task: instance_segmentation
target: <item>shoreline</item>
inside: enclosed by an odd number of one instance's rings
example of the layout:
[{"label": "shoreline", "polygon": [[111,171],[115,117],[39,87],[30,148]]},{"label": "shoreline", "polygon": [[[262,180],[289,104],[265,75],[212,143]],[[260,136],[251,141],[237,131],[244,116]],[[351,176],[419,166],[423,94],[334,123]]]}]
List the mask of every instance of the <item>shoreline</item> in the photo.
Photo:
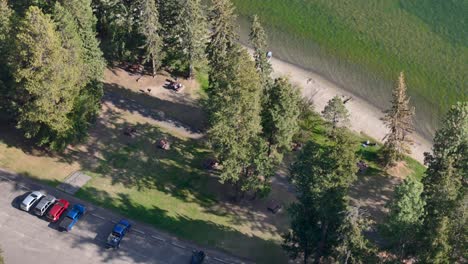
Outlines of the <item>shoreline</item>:
[{"label": "shoreline", "polygon": [[[387,129],[380,119],[383,115],[382,111],[364,99],[348,91],[318,74],[314,72],[288,62],[273,57],[270,61],[273,67],[273,77],[287,76],[292,84],[300,88],[303,96],[311,99],[317,112],[321,112],[329,100],[336,95],[340,95],[353,98],[345,104],[350,114],[350,124],[348,128],[355,132],[364,134],[381,143],[383,138],[387,134]],[[414,132],[411,137],[414,142],[411,148],[412,153],[408,155],[424,165],[424,152],[430,152],[432,147],[432,142],[417,132]],[[251,52],[251,48],[246,47]]]}]

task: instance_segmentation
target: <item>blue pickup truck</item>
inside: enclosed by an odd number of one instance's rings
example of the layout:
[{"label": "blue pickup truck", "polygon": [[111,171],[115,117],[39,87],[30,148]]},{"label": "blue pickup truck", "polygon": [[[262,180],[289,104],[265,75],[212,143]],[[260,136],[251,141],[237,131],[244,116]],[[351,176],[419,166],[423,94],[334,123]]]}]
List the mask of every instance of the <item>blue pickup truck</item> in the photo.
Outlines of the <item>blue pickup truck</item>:
[{"label": "blue pickup truck", "polygon": [[106,246],[108,248],[119,248],[120,244],[126,233],[130,231],[131,227],[131,226],[130,222],[124,219],[122,219],[114,226],[112,231],[109,235],[107,239]]},{"label": "blue pickup truck", "polygon": [[73,206],[73,207],[67,214],[65,218],[63,219],[59,225],[59,230],[66,231],[70,231],[79,219],[84,215],[86,211],[86,207],[85,206],[80,204],[77,204]]}]

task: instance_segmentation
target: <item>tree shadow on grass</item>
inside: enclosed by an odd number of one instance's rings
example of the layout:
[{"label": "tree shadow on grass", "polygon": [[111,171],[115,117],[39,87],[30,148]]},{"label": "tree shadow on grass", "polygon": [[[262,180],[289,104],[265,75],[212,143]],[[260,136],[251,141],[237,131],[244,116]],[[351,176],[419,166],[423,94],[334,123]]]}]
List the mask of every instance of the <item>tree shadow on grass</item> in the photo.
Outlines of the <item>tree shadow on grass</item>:
[{"label": "tree shadow on grass", "polygon": [[177,215],[171,217],[168,212],[155,206],[148,207],[135,203],[129,195],[120,193],[112,197],[105,191],[96,189],[92,187],[85,187],[78,192],[77,196],[98,205],[115,210],[128,217],[144,222],[149,223],[161,229],[169,232],[181,238],[200,242],[201,246],[215,247],[221,249],[226,250],[234,254],[245,255],[245,252],[249,252],[249,257],[257,263],[287,263],[287,258],[279,246],[275,242],[243,234],[236,230],[210,221],[193,219],[186,216]]},{"label": "tree shadow on grass", "polygon": [[[232,191],[230,187],[219,183],[218,177],[202,169],[202,165],[205,158],[211,155],[201,140],[178,138],[162,131],[150,123],[131,120],[123,116],[121,109],[137,113],[150,119],[154,119],[155,109],[145,110],[146,105],[139,105],[140,96],[144,96],[147,105],[162,103],[161,100],[127,90],[130,95],[122,98],[115,98],[117,109],[110,107],[106,108],[90,131],[89,136],[85,143],[70,147],[62,154],[50,153],[39,151],[34,155],[52,155],[59,160],[70,164],[78,162],[84,171],[94,177],[108,179],[112,185],[123,185],[127,190],[134,189],[142,193],[146,190],[156,190],[181,201],[201,205],[203,213],[226,217],[230,222],[225,225],[206,220],[191,219],[188,214],[174,216],[160,210],[154,202],[150,208],[138,204],[125,194],[115,193],[117,199],[98,187],[89,185],[79,192],[80,197],[116,210],[132,218],[144,221],[190,240],[201,241],[205,244],[226,249],[234,253],[260,260],[272,256],[272,261],[258,261],[265,263],[275,263],[278,259],[285,260],[284,254],[281,249],[275,242],[240,232],[229,227],[248,225],[253,230],[257,230],[274,235],[278,234],[271,224],[265,223],[261,212],[244,205],[237,211],[230,207],[229,203],[221,203]],[[156,148],[156,141],[163,137],[171,143],[171,148],[166,151]],[[16,133],[12,130],[13,139],[7,140],[11,146],[23,148],[21,143],[14,138]],[[132,137],[123,134],[128,127],[135,130]],[[191,119],[192,124],[201,124]],[[193,111],[189,107],[183,111]],[[25,148],[33,144],[24,144]],[[55,181],[47,184],[56,185]]]},{"label": "tree shadow on grass", "polygon": [[171,100],[173,101],[164,100],[142,93],[136,93],[131,90],[116,84],[104,84],[105,90],[104,100],[112,102],[117,107],[134,113],[138,113],[145,117],[148,117],[160,121],[167,121],[172,123],[176,126],[182,127],[194,133],[199,133],[207,128],[207,123],[206,115],[201,108],[190,105],[180,100]]},{"label": "tree shadow on grass", "polygon": [[[115,111],[108,109],[104,118],[100,118],[90,134],[88,144],[84,147],[69,148],[60,158],[63,162],[79,162],[83,170],[98,174],[104,177],[110,178],[113,185],[120,184],[128,188],[135,188],[140,191],[147,189],[156,189],[162,192],[186,201],[193,199],[202,205],[207,206],[215,202],[215,198],[207,187],[218,184],[217,179],[202,170],[203,159],[211,153],[199,142],[191,139],[184,140],[163,132],[153,125],[146,123],[130,123],[125,120]],[[167,139],[171,144],[169,150],[164,150],[157,147],[157,142],[161,139]],[[135,130],[131,137],[123,134],[129,127]]]}]

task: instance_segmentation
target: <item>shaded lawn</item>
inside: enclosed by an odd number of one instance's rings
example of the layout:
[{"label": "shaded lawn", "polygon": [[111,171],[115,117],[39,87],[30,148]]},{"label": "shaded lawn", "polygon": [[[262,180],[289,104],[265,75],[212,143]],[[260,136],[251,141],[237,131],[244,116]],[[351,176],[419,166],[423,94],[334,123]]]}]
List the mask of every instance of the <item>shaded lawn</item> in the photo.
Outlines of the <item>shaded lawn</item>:
[{"label": "shaded lawn", "polygon": [[[279,235],[285,227],[278,227],[276,222],[267,222],[264,213],[248,206],[240,207],[229,203],[230,188],[219,183],[217,177],[202,169],[203,160],[211,154],[202,140],[185,139],[144,121],[146,112],[137,111],[132,114],[124,113],[118,108],[104,104],[102,116],[91,130],[86,143],[71,147],[62,154],[48,153],[43,150],[32,147],[32,142],[24,141],[18,132],[12,127],[9,134],[0,134],[0,163],[2,167],[25,174],[34,178],[39,178],[42,182],[55,186],[73,171],[80,169],[93,177],[77,194],[78,197],[108,208],[113,209],[131,218],[152,224],[181,238],[193,241],[201,245],[216,247],[231,253],[251,259],[258,263],[285,263],[287,259],[279,244],[280,239]],[[156,140],[166,137],[171,143],[171,149],[166,151],[156,148]],[[133,138],[123,135],[123,131],[129,127],[136,129],[136,134]],[[132,104],[132,109],[136,110],[136,105]]]},{"label": "shaded lawn", "polygon": [[[55,186],[73,171],[80,169],[92,176],[92,180],[77,193],[78,197],[115,210],[131,218],[146,222],[180,237],[205,245],[221,248],[231,253],[252,259],[259,263],[284,263],[288,259],[279,245],[281,241],[280,235],[287,227],[284,220],[269,222],[262,212],[247,205],[240,210],[226,200],[232,190],[218,182],[216,175],[209,174],[201,168],[203,160],[212,154],[204,145],[203,140],[187,139],[143,121],[152,117],[147,111],[140,110],[137,103],[140,96],[135,95],[133,104],[128,105],[133,113],[123,115],[121,109],[127,104],[122,103],[115,107],[105,107],[102,116],[91,130],[89,138],[86,143],[70,148],[63,154],[59,155],[31,147],[32,143],[24,140],[14,128],[9,127],[0,134],[0,166],[37,178],[45,183]],[[378,165],[377,154],[379,147],[361,148],[360,143],[368,138],[363,135],[349,133],[355,142],[358,155],[369,163],[370,167],[366,174],[361,176],[356,186],[362,183],[363,188],[354,195],[357,199],[362,199],[372,193],[377,200],[384,190],[386,197],[390,197],[392,184],[388,188],[379,180],[387,177]],[[304,136],[325,145],[327,124],[314,113],[301,124],[301,129],[311,132]],[[165,151],[156,148],[155,143],[159,138],[167,138],[171,143],[171,150]],[[419,177],[424,169],[419,163],[408,159],[408,163],[415,177]],[[137,131],[134,138],[123,135],[124,128],[133,127]],[[380,213],[383,204],[376,204],[373,209]],[[151,99],[145,99],[145,105],[151,105]],[[286,218],[285,214],[274,216],[278,218]]]},{"label": "shaded lawn", "polygon": [[[235,215],[228,209],[223,210],[218,205],[230,190],[225,186],[218,183],[217,178],[201,169],[203,160],[211,154],[199,141],[176,138],[151,125],[139,124],[133,126],[139,133],[133,140],[113,134],[132,124],[125,122],[114,126],[109,135],[99,135],[100,141],[95,143],[101,156],[94,165],[86,168],[93,178],[89,184],[76,195],[80,197],[109,208],[115,209],[128,216],[152,224],[177,236],[203,244],[220,248],[235,254],[248,257],[262,263],[272,263],[276,259],[285,259],[278,243],[277,230],[265,223],[259,230],[240,230],[240,225],[255,226],[244,222],[262,219],[245,219]],[[161,138],[167,138],[171,143],[171,149],[167,151],[156,148],[155,141]],[[81,153],[71,153],[79,156]]]}]

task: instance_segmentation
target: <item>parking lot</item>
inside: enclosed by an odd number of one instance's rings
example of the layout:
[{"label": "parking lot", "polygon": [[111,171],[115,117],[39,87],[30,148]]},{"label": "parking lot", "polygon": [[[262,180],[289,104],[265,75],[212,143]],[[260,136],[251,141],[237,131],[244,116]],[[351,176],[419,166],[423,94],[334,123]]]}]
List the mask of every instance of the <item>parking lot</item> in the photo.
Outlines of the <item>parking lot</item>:
[{"label": "parking lot", "polygon": [[[172,263],[189,263],[192,250],[200,247],[184,241],[180,241],[170,235],[165,234],[145,225],[133,221],[133,229],[124,239],[119,250],[108,249],[104,247],[106,239],[113,226],[121,217],[109,211],[78,200],[50,187],[40,185],[28,179],[0,170],[0,243],[6,263],[10,264],[37,263]],[[67,199],[73,204],[79,202],[85,204],[88,210],[84,217],[80,219],[70,232],[59,232],[57,229],[58,223],[51,223],[28,212],[18,209],[18,205],[27,193],[36,190],[40,190],[58,197]],[[220,252],[203,249],[207,254],[206,263],[247,263]]]}]

